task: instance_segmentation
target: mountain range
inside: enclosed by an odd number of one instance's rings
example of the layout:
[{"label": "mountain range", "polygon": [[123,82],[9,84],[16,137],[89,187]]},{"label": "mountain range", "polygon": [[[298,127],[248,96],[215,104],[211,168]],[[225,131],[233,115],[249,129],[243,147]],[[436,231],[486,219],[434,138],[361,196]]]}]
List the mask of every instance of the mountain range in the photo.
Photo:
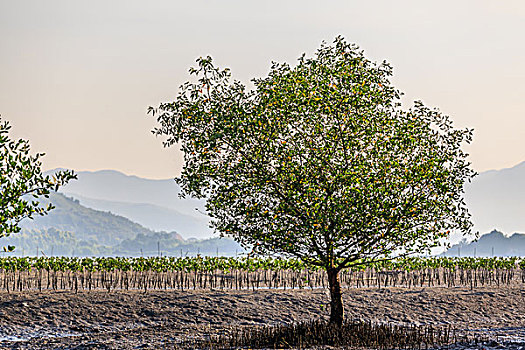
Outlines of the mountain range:
[{"label": "mountain range", "polygon": [[[91,208],[108,211],[124,216],[153,230],[176,231],[186,238],[192,237],[201,238],[212,237],[212,231],[208,226],[209,219],[205,214],[205,200],[187,199],[179,198],[180,188],[173,179],[153,180],[126,175],[114,170],[105,170],[93,172],[83,171],[78,173],[78,181],[72,181],[60,190],[61,192],[79,200],[81,204]],[[508,234],[525,231],[525,161],[511,168],[483,172],[476,176],[471,183],[465,184],[465,199],[474,223],[474,231],[489,232],[495,229]],[[456,237],[453,241],[459,242],[462,237]]]},{"label": "mountain range", "polygon": [[525,161],[511,168],[483,172],[476,176],[473,181],[465,186],[465,200],[471,214],[474,225],[474,229],[482,233],[497,230],[506,234],[510,234],[518,232],[525,233]]},{"label": "mountain range", "polygon": [[229,256],[245,251],[234,241],[227,238],[214,237],[200,240],[194,239],[184,239],[178,232],[155,231],[145,227],[125,217],[106,211],[92,209],[81,205],[79,200],[68,197],[61,193],[51,193],[48,199],[39,199],[45,207],[50,201],[55,207],[48,215],[36,217],[32,220],[26,219],[21,222],[22,231],[0,239],[3,246],[12,245],[16,247],[14,255],[42,255],[51,256],[55,255],[74,256],[123,256],[194,255],[200,254],[209,256],[219,254]]},{"label": "mountain range", "polygon": [[78,200],[80,204],[88,208],[105,211],[117,214],[130,219],[139,224],[152,230],[159,231],[175,231],[187,238],[203,238],[211,236],[212,233],[208,226],[208,222],[197,217],[185,214],[173,209],[149,203],[133,203],[89,198],[78,194],[70,193],[65,194]]},{"label": "mountain range", "polygon": [[[47,217],[38,218],[37,224],[25,223],[25,230],[43,231],[53,228],[60,232],[65,231],[73,232],[77,240],[97,242],[98,245],[116,247],[126,240],[130,242],[137,239],[143,242],[155,234],[172,235],[172,240],[177,239],[179,246],[186,239],[191,244],[197,239],[205,239],[215,236],[209,226],[209,218],[205,213],[205,200],[180,198],[181,189],[173,179],[155,180],[126,175],[115,170],[103,170],[94,172],[84,171],[78,172],[78,180],[72,181],[59,191],[66,196],[56,196],[51,199],[58,208]],[[481,236],[479,246],[476,247],[477,254],[491,254],[493,245],[496,255],[508,254],[509,249],[499,249],[494,240],[512,242],[517,253],[525,248],[524,241],[509,234],[517,232],[525,232],[525,161],[511,168],[483,172],[474,178],[472,182],[465,185],[465,200],[472,216],[475,231],[491,233],[486,236]],[[96,222],[106,222],[99,233],[94,234],[86,228],[94,223],[83,222],[86,210],[106,212],[97,216]],[[457,235],[452,237],[451,243],[458,243],[450,249],[452,255],[457,254],[458,247],[464,254],[468,254],[470,236],[467,240]],[[74,212],[77,217],[56,214],[70,212],[71,200],[79,207]],[[488,253],[484,247],[489,237],[492,241]],[[156,242],[161,240],[159,235]]]},{"label": "mountain range", "polygon": [[[156,180],[140,178],[136,176],[127,175],[113,170],[104,170],[95,172],[85,171],[77,172],[78,180],[72,181],[60,189],[61,193],[78,200],[84,206],[94,209],[108,211],[115,214],[123,216],[152,230],[161,231],[175,231],[185,238],[195,238],[200,239],[213,237],[213,231],[209,227],[209,218],[205,213],[205,201],[191,198],[180,198],[181,189],[173,179]],[[46,173],[54,173],[57,169]]]},{"label": "mountain range", "polygon": [[[31,230],[35,231],[53,228],[60,231],[66,231],[73,232],[78,239],[88,241],[93,240],[100,244],[111,246],[119,243],[124,240],[135,238],[138,234],[147,235],[153,234],[153,231],[125,217],[108,212],[93,209],[82,206],[78,200],[71,198],[59,193],[51,193],[48,199],[44,198],[40,199],[41,204],[45,206],[50,202],[56,207],[48,215],[35,217],[33,220],[22,220],[21,227],[26,230]],[[183,238],[176,232],[170,232],[177,241],[183,241]]]},{"label": "mountain range", "polygon": [[447,251],[442,254],[443,256],[458,257],[463,257],[467,256],[474,257],[485,257],[500,256],[504,257],[519,256],[525,256],[525,234],[516,233],[510,236],[506,236],[500,232],[495,230],[487,234],[483,235],[476,241],[471,242],[463,241],[450,247]]}]

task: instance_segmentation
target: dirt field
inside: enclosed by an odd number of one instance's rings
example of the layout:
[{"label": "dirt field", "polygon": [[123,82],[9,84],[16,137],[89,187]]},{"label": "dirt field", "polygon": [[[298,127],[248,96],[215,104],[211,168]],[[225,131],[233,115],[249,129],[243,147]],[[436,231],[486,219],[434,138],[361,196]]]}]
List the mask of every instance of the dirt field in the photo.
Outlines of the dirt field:
[{"label": "dirt field", "polygon": [[[203,291],[172,291],[130,292],[118,291],[109,293],[101,291],[84,292],[0,293],[0,349],[169,349],[184,339],[227,331],[230,326],[272,324],[328,317],[329,298],[326,290],[315,290]],[[525,285],[516,285],[512,287],[498,288],[485,287],[472,290],[466,288],[358,289],[344,290],[346,318],[409,324],[432,324],[437,325],[452,324],[456,330],[478,330],[486,333],[488,328],[492,335],[521,334],[525,329]]]}]

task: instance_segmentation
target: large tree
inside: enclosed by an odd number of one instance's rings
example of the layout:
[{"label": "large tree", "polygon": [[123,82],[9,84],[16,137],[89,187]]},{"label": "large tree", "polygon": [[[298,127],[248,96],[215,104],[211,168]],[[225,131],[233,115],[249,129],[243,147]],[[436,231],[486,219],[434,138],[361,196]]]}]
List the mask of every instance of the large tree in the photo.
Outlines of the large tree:
[{"label": "large tree", "polygon": [[[70,180],[77,177],[72,171],[59,171],[51,176],[42,174],[40,158],[45,154],[39,153],[31,156],[29,142],[23,139],[13,140],[9,137],[10,124],[0,119],[0,237],[7,236],[12,233],[20,232],[20,221],[26,218],[32,219],[35,215],[44,215],[54,208],[51,203],[43,207],[37,198],[48,197],[50,191],[55,191]],[[7,249],[12,250],[14,246]]]},{"label": "large tree", "polygon": [[258,253],[271,253],[298,258],[312,265],[320,266],[327,270],[331,299],[331,323],[342,324],[344,315],[338,272],[348,267],[398,255],[424,251],[436,246],[454,230],[467,233],[472,225],[462,195],[464,182],[475,175],[461,146],[471,141],[472,131],[455,129],[449,117],[418,102],[410,110],[402,110],[400,102],[401,93],[391,85],[392,67],[386,62],[378,64],[367,59],[359,48],[337,37],[332,45],[323,44],[313,58],[300,57],[296,66],[274,63],[267,77],[253,80],[255,88],[249,90],[240,82],[231,80],[229,71],[215,68],[210,57],[197,59],[198,67],[189,70],[196,80],[183,84],[175,100],[150,109],[160,125],[152,132],[166,136],[164,146],[179,145],[183,152],[185,161],[181,176],[177,178],[184,194],[207,199],[206,209],[217,232],[233,237]]}]

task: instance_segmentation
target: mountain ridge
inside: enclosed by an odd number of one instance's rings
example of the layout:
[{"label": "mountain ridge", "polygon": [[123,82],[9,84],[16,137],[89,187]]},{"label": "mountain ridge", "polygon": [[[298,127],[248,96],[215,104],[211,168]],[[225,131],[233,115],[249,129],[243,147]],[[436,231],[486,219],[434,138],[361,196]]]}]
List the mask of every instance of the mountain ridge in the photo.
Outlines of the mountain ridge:
[{"label": "mountain ridge", "polygon": [[32,220],[26,219],[21,222],[22,232],[2,238],[1,245],[13,245],[17,247],[14,254],[18,256],[35,253],[50,256],[56,255],[75,256],[125,256],[192,255],[200,254],[207,255],[215,255],[219,250],[222,255],[232,255],[244,251],[239,244],[228,238],[215,237],[202,240],[191,239],[186,241],[178,232],[153,231],[122,216],[105,211],[97,210],[82,206],[79,200],[68,197],[60,193],[51,193],[48,199],[41,199],[42,206],[50,202],[56,207],[48,215],[36,217]]},{"label": "mountain ridge", "polygon": [[511,235],[506,235],[499,231],[494,230],[489,233],[480,236],[478,240],[470,242],[462,241],[452,246],[440,256],[461,257],[469,256],[474,257],[484,257],[501,256],[505,257],[518,256],[525,256],[525,233],[514,233]]},{"label": "mountain ridge", "polygon": [[[213,237],[213,231],[209,227],[209,218],[205,213],[205,201],[192,198],[180,199],[181,189],[173,179],[164,179],[158,180],[141,178],[134,175],[128,175],[115,170],[99,170],[93,172],[85,171],[77,172],[78,180],[72,181],[60,189],[60,192],[80,200],[95,209],[109,209],[116,214],[126,217],[135,222],[139,222],[153,230],[175,230],[186,238],[193,237],[200,239]],[[136,205],[145,205],[142,212],[136,210]],[[47,171],[46,174],[51,174],[58,169]],[[181,220],[174,220],[174,216]],[[167,225],[172,222],[172,226]]]},{"label": "mountain ridge", "polygon": [[[79,201],[68,197],[60,193],[50,193],[49,199],[41,199],[42,206],[51,203],[56,207],[48,215],[35,217],[33,220],[25,219],[22,221],[20,226],[26,230],[37,230],[53,228],[62,231],[66,231],[73,232],[81,238],[87,240],[92,239],[97,241],[98,243],[111,245],[120,243],[122,240],[134,238],[138,234],[150,235],[155,232],[123,216],[108,212],[85,207],[81,205]],[[174,231],[169,233],[174,235],[177,240],[184,241],[183,237]]]},{"label": "mountain ridge", "polygon": [[[131,203],[146,203],[173,210],[192,218],[196,224],[203,228],[202,235],[187,234],[177,227],[176,231],[187,237],[194,236],[201,238],[212,236],[212,230],[208,228],[209,218],[199,212],[204,212],[204,201],[191,199],[179,200],[180,188],[172,179],[157,180],[143,179],[134,175],[128,175],[115,170],[101,170],[93,172],[79,172],[79,180],[67,185],[63,192],[70,195],[80,197],[99,198],[104,197],[111,201],[129,202],[130,197],[133,197]],[[474,224],[473,232],[490,232],[494,229],[510,234],[516,232],[525,232],[525,221],[522,216],[525,211],[525,160],[512,167],[482,172],[469,183],[465,184],[465,200]],[[123,192],[126,185],[144,181],[146,189],[152,189],[146,195],[139,193],[142,188],[132,188],[126,196],[100,188],[93,178],[97,176],[100,180],[106,175],[114,179],[113,184],[104,186],[111,188],[120,186]],[[138,222],[146,223],[137,216],[123,210],[114,212]],[[453,233],[449,242],[457,244],[463,237],[458,233]],[[90,184],[79,186],[82,181],[86,181],[91,177]],[[162,219],[169,223],[171,215],[167,215]],[[77,188],[82,188],[85,192],[75,192]],[[149,223],[150,228],[160,229]],[[115,181],[123,182],[115,185]],[[148,212],[153,213],[154,207]],[[95,195],[88,193],[93,191]]]},{"label": "mountain ridge", "polygon": [[472,216],[475,231],[484,232],[490,232],[494,229],[504,232],[508,234],[516,232],[525,232],[525,221],[522,214],[525,213],[525,162],[521,162],[513,167],[483,172],[476,176],[471,183],[465,185],[465,201]]},{"label": "mountain ridge", "polygon": [[206,223],[199,221],[188,215],[180,213],[176,210],[147,203],[134,203],[113,201],[89,198],[72,192],[68,192],[68,196],[78,200],[83,206],[97,210],[108,211],[117,215],[123,216],[149,229],[156,231],[175,231],[181,234],[184,239],[201,236],[199,233],[209,228]]}]

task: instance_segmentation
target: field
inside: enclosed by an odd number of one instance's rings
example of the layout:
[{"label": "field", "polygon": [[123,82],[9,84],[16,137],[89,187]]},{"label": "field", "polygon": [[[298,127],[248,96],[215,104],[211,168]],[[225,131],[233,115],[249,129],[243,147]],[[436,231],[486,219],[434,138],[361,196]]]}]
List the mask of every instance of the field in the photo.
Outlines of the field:
[{"label": "field", "polygon": [[[323,287],[322,271],[305,270],[298,262],[269,259],[186,258],[182,260],[165,258],[84,260],[86,266],[93,262],[92,267],[72,270],[74,263],[82,263],[82,259],[54,258],[27,259],[3,259],[0,277],[0,337],[11,339],[0,343],[0,348],[17,349],[153,349],[174,347],[189,339],[200,339],[230,332],[241,327],[282,324],[328,317],[329,296]],[[342,275],[347,319],[399,324],[451,325],[460,333],[497,336],[525,335],[525,290],[523,262],[517,259],[415,259],[386,263],[369,268],[357,268]],[[14,268],[23,261],[28,264]],[[63,265],[66,260],[73,265]]]},{"label": "field", "polygon": [[[243,289],[280,288],[284,289],[323,288],[327,286],[326,273],[321,269],[307,268],[301,261],[269,258],[263,259],[249,258],[199,257],[190,258],[156,257],[148,258],[92,258],[44,257],[6,258],[0,259],[0,289],[5,291],[82,290],[137,290],[178,289],[182,290],[195,289]],[[525,283],[525,259],[511,258],[407,258],[357,266],[340,272],[341,285],[348,288],[377,287],[469,286],[472,288],[480,286],[509,284],[515,280]]]}]

